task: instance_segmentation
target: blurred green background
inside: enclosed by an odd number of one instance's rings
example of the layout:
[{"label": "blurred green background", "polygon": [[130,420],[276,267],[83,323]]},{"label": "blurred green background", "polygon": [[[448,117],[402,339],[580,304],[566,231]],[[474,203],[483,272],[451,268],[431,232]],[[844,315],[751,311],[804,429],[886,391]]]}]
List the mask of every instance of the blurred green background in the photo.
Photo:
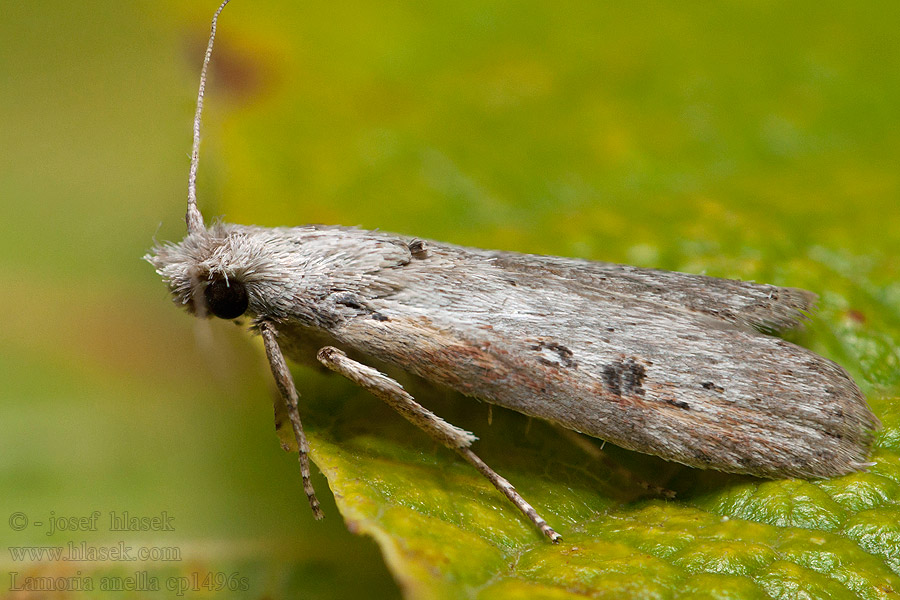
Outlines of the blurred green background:
[{"label": "blurred green background", "polygon": [[[900,212],[899,208],[900,3],[852,3],[345,2],[234,1],[223,15],[207,103],[199,192],[205,217],[270,226],[315,222],[357,225],[484,247],[585,257],[805,287],[822,294],[820,315],[803,342],[848,367],[881,415],[900,384]],[[81,541],[179,547],[184,561],[147,567],[162,577],[223,572],[249,578],[246,597],[394,597],[400,595],[373,541],[347,533],[321,475],[314,478],[329,518],[316,524],[304,502],[295,457],[280,451],[272,426],[270,376],[257,344],[227,323],[203,327],[171,305],[164,286],[141,257],[156,240],[181,239],[196,81],[214,2],[64,2],[5,2],[0,27],[0,270],[5,323],[0,330],[0,547]],[[7,516],[20,511],[32,521],[95,511],[174,516],[175,531],[111,535],[109,531],[45,534],[45,527],[7,528]],[[4,554],[0,596],[12,571],[25,574],[133,573],[132,565],[21,561]]]}]

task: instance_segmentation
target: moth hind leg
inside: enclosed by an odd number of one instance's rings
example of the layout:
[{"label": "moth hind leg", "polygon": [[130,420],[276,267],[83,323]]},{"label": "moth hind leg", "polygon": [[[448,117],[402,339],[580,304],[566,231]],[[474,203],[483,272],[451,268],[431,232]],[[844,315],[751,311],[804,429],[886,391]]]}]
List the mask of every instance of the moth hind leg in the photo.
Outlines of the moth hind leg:
[{"label": "moth hind leg", "polygon": [[553,542],[558,542],[561,536],[553,530],[528,502],[524,500],[511,484],[487,465],[469,447],[476,438],[470,433],[448,423],[416,402],[410,394],[404,390],[400,384],[377,370],[353,360],[337,348],[326,346],[319,351],[318,358],[326,367],[344,376],[384,401],[412,423],[448,448],[455,451],[473,466],[501,492]]}]

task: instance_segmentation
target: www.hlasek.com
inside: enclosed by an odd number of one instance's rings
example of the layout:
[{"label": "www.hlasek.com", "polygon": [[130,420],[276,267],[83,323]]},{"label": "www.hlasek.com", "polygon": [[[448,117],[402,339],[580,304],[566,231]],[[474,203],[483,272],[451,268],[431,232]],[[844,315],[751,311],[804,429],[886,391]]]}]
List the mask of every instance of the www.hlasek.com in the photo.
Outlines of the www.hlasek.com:
[{"label": "www.hlasek.com", "polygon": [[114,544],[89,544],[85,541],[77,542],[69,541],[66,545],[48,546],[9,546],[10,559],[14,562],[45,562],[114,561],[182,561],[181,550],[178,546],[141,546],[135,547],[120,541]]}]

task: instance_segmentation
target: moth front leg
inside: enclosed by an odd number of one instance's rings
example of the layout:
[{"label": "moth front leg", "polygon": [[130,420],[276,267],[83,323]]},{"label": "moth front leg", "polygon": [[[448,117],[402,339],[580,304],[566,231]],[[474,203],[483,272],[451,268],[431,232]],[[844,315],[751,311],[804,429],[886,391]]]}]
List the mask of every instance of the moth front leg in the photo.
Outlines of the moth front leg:
[{"label": "moth front leg", "polygon": [[298,394],[291,374],[277,341],[274,327],[270,323],[263,321],[256,324],[262,336],[265,349],[276,384],[286,406],[294,432],[298,447],[298,459],[300,464],[303,487],[315,518],[320,520],[324,516],[310,480],[309,451],[309,446],[301,424],[298,406]]},{"label": "moth front leg", "polygon": [[548,537],[554,544],[562,537],[551,528],[529,503],[525,501],[508,481],[494,471],[468,448],[476,439],[474,435],[450,424],[416,402],[410,394],[405,391],[399,383],[373,368],[369,367],[351,359],[339,349],[328,346],[321,349],[318,354],[318,360],[328,368],[343,375],[384,401],[412,423],[416,425],[442,444],[458,453],[481,473]]}]

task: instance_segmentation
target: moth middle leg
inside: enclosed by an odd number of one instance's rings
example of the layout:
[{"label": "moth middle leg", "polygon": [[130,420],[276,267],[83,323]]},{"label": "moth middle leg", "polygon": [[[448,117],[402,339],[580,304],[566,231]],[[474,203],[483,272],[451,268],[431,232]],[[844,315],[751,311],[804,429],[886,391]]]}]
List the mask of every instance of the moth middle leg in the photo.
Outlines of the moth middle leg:
[{"label": "moth middle leg", "polygon": [[329,345],[318,351],[317,359],[328,368],[343,375],[384,401],[412,423],[417,426],[448,448],[456,452],[472,465],[500,491],[555,544],[561,538],[507,480],[495,472],[468,447],[476,438],[470,433],[450,424],[419,404],[394,380],[375,369],[351,359],[342,351]]}]

